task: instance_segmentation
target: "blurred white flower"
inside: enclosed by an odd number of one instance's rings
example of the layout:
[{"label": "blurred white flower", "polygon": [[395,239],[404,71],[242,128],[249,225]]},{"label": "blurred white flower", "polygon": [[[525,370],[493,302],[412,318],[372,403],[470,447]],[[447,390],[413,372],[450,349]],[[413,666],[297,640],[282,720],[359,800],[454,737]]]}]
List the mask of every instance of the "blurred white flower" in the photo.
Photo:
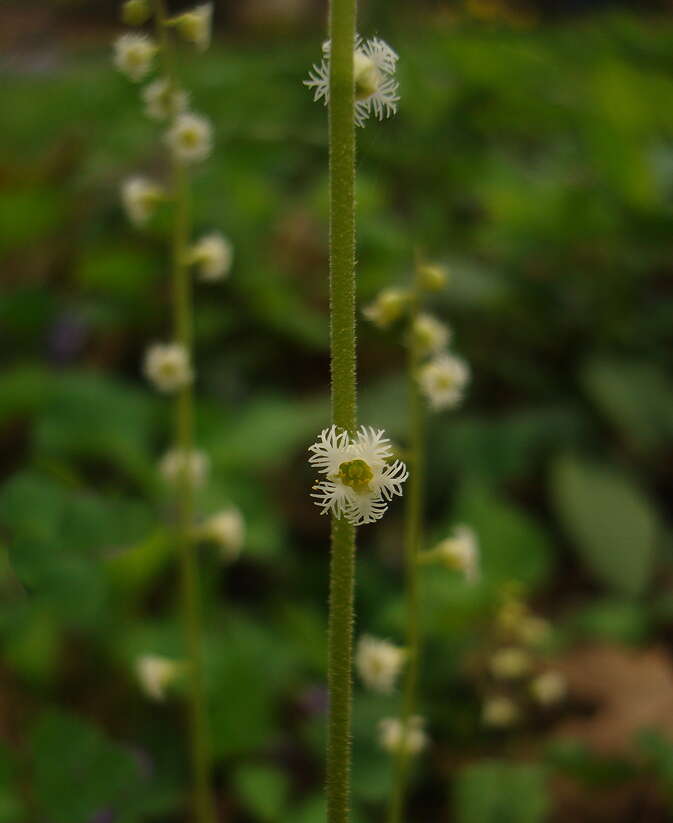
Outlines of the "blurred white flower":
[{"label": "blurred white flower", "polygon": [[436,411],[454,408],[463,400],[464,392],[470,376],[469,368],[464,360],[445,352],[435,356],[429,361],[421,366],[418,371],[418,382],[421,392],[427,399],[432,409]]},{"label": "blurred white flower", "polygon": [[360,676],[366,686],[374,691],[386,694],[392,691],[405,660],[406,654],[405,650],[396,646],[388,641],[363,634],[358,643],[355,658],[355,662]]},{"label": "blurred white flower", "polygon": [[142,226],[147,222],[154,212],[157,206],[165,197],[165,191],[161,186],[141,176],[135,176],[124,181],[121,188],[122,203],[129,219],[135,226]]},{"label": "blurred white flower", "polygon": [[170,25],[175,25],[182,37],[186,40],[194,44],[201,51],[205,51],[209,46],[211,41],[212,29],[213,3],[207,3],[197,6],[193,10],[181,14],[170,21]]},{"label": "blurred white flower", "polygon": [[339,433],[333,424],[329,429],[324,429],[314,444],[308,448],[312,454],[308,462],[326,477],[315,484],[312,496],[324,514],[331,511],[336,517],[343,517],[354,525],[371,523],[383,517],[394,495],[402,496],[402,485],[409,476],[405,466],[400,460],[389,462],[392,457],[390,442],[384,435],[384,431],[362,426],[351,440],[347,431]]},{"label": "blurred white flower", "polygon": [[154,700],[161,701],[165,699],[167,687],[179,676],[181,669],[181,664],[171,659],[156,655],[142,655],[136,662],[136,673],[142,689],[148,697]]},{"label": "blurred white flower", "polygon": [[147,85],[142,91],[142,98],[145,105],[145,112],[151,118],[157,120],[163,120],[184,112],[188,106],[189,96],[186,91],[179,89],[171,90],[171,83],[165,78],[160,78]]},{"label": "blurred white flower", "polygon": [[[371,115],[381,120],[396,113],[399,100],[398,90],[399,84],[395,78],[396,64],[399,56],[383,41],[375,37],[365,41],[357,35],[353,55],[354,67],[355,101],[354,122],[361,127]],[[330,68],[330,42],[323,44],[323,59],[320,65],[314,64],[304,84],[314,90],[314,101],[322,100],[328,105],[330,94],[329,82]]]},{"label": "blurred white flower", "polygon": [[422,264],[418,267],[417,274],[421,287],[429,291],[438,291],[445,287],[447,280],[447,272],[445,267],[435,264]]},{"label": "blurred white flower", "polygon": [[459,525],[454,530],[453,536],[440,542],[429,554],[450,568],[461,571],[469,582],[477,582],[480,573],[479,548],[477,536],[473,529],[465,525]]},{"label": "blurred white flower", "polygon": [[179,343],[157,343],[150,346],[145,353],[143,369],[146,377],[160,392],[174,392],[190,384],[193,379],[193,373],[189,353],[185,347]]},{"label": "blurred white flower", "polygon": [[408,292],[401,289],[393,288],[386,288],[381,291],[372,303],[363,309],[363,315],[375,325],[383,329],[387,328],[400,318],[404,311],[409,301],[409,296]]},{"label": "blurred white flower", "polygon": [[567,688],[565,677],[560,672],[551,670],[542,673],[533,679],[530,685],[530,691],[536,702],[543,706],[548,707],[560,702],[565,697]]},{"label": "blurred white flower", "polygon": [[489,697],[484,703],[482,709],[482,721],[485,725],[497,728],[506,728],[515,725],[520,720],[520,710],[516,703],[510,698],[503,695]]},{"label": "blurred white flower", "polygon": [[177,485],[183,472],[186,472],[188,481],[193,489],[203,486],[207,478],[209,463],[208,457],[204,452],[195,449],[188,452],[178,449],[171,449],[163,456],[159,464],[159,471],[166,482],[172,485]]},{"label": "blurred white flower", "polygon": [[215,232],[201,238],[190,249],[188,259],[189,265],[196,265],[199,270],[199,276],[202,281],[212,282],[222,280],[229,274],[233,260],[233,247],[230,241],[219,233]]},{"label": "blurred white flower", "polygon": [[405,728],[400,718],[383,718],[379,724],[379,742],[383,749],[392,754],[397,754],[403,751],[407,754],[413,756],[418,754],[425,749],[428,743],[428,737],[425,730],[425,720],[420,716],[416,715],[409,718]]},{"label": "blurred white flower", "polygon": [[152,67],[153,60],[158,50],[156,43],[149,36],[133,33],[128,33],[119,37],[114,44],[114,62],[117,68],[132,80],[137,82],[141,80],[148,74]]},{"label": "blurred white flower", "polygon": [[245,522],[238,508],[231,506],[226,509],[217,513],[204,522],[199,531],[201,537],[214,543],[220,550],[223,559],[229,562],[235,561],[240,554],[243,545],[245,534]]},{"label": "blurred white flower", "polygon": [[528,673],[530,670],[532,662],[529,653],[524,649],[516,647],[505,647],[495,652],[492,656],[490,662],[490,669],[495,678],[505,680],[517,679]]},{"label": "blurred white flower", "polygon": [[451,334],[449,327],[430,314],[424,313],[420,313],[415,319],[411,330],[415,344],[419,353],[423,356],[436,353],[442,349],[450,342]]},{"label": "blurred white flower", "polygon": [[185,163],[190,163],[203,160],[208,157],[212,149],[213,136],[211,123],[206,117],[192,113],[183,113],[178,115],[174,123],[165,135],[166,142],[176,158]]}]

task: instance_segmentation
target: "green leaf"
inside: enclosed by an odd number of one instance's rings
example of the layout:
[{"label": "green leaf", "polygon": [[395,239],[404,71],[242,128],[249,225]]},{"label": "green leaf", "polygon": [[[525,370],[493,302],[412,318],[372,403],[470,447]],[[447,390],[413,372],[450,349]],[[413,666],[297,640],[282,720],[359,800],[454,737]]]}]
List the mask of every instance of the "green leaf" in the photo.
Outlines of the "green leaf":
[{"label": "green leaf", "polygon": [[284,810],[287,801],[289,790],[288,778],[280,769],[263,766],[243,766],[237,770],[234,779],[237,792],[245,808],[265,823],[285,819]]},{"label": "green leaf", "polygon": [[457,823],[542,823],[547,819],[549,804],[546,787],[546,774],[544,768],[538,765],[514,764],[494,760],[473,764],[463,769],[457,778],[455,790],[455,812]]},{"label": "green leaf", "polygon": [[626,476],[617,470],[585,461],[569,454],[557,459],[552,467],[551,480],[552,498],[562,524],[571,539],[576,550],[588,569],[605,586],[623,595],[634,596],[645,590],[652,576],[655,564],[660,527],[657,514],[639,488]]}]

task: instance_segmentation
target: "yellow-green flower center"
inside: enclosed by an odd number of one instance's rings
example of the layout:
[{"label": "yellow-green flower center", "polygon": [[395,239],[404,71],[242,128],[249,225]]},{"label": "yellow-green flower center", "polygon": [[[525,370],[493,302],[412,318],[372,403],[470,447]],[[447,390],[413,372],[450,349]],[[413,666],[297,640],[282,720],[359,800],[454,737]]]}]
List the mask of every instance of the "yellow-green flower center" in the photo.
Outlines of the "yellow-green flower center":
[{"label": "yellow-green flower center", "polygon": [[370,58],[358,51],[354,52],[354,68],[355,98],[359,101],[365,100],[373,95],[378,89],[380,82],[380,75],[378,69]]},{"label": "yellow-green flower center", "polygon": [[373,477],[373,473],[369,465],[363,459],[356,459],[340,464],[339,469],[338,478],[343,484],[353,488],[355,492],[362,493],[370,491],[369,483]]}]

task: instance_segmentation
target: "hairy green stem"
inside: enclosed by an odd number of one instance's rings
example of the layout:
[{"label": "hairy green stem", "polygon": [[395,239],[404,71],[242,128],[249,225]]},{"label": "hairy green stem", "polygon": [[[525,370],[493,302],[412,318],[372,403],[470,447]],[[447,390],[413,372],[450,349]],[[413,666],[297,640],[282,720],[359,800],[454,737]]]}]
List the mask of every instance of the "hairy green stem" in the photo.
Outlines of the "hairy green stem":
[{"label": "hairy green stem", "polygon": [[[186,650],[189,697],[189,736],[193,786],[194,820],[198,823],[215,823],[215,807],[210,785],[211,768],[203,669],[202,622],[198,570],[193,537],[194,515],[193,485],[187,459],[194,447],[194,401],[192,387],[190,383],[178,392],[175,410],[175,440],[177,449],[184,457],[182,470],[178,478],[175,503],[176,507],[175,532],[179,561],[181,608]],[[172,233],[173,330],[175,339],[192,355],[193,319],[191,276],[186,260],[190,236],[190,194],[187,170],[179,160],[173,157],[171,169],[174,211]],[[154,0],[156,25],[170,95],[178,88],[173,42],[167,31],[167,16],[165,0]]]},{"label": "hairy green stem", "polygon": [[[420,660],[420,634],[418,580],[418,558],[422,539],[424,496],[425,446],[425,411],[417,380],[417,373],[420,361],[418,347],[413,334],[414,323],[418,315],[419,289],[417,283],[411,305],[408,350],[409,450],[411,469],[405,501],[405,575],[406,591],[407,665],[404,679],[401,716],[402,728],[406,731],[416,708]],[[409,755],[403,744],[395,758],[394,779],[387,823],[403,823],[409,767]]]},{"label": "hairy green stem", "polygon": [[[335,425],[350,432],[356,429],[355,272],[355,208],[354,203],[355,161],[353,51],[355,34],[356,0],[330,0],[329,38],[331,42],[329,128],[330,183],[330,322],[332,401],[332,420]],[[331,534],[330,595],[328,641],[328,671],[329,703],[327,754],[327,823],[347,823],[350,816],[350,781],[352,690],[352,650],[355,562],[355,528],[344,520],[332,518]]]}]

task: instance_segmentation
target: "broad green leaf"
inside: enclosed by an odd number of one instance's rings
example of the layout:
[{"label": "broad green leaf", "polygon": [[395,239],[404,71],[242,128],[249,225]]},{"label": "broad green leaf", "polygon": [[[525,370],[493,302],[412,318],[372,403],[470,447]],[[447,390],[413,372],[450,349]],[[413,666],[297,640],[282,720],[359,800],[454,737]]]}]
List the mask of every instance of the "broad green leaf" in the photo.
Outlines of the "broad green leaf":
[{"label": "broad green leaf", "polygon": [[540,765],[516,764],[493,760],[480,762],[465,767],[459,774],[456,781],[454,806],[456,823],[545,823],[550,807],[547,791],[545,770]]},{"label": "broad green leaf", "polygon": [[254,815],[256,819],[264,823],[279,822],[286,819],[284,811],[289,791],[289,782],[287,776],[279,769],[266,766],[249,765],[240,767],[235,773],[234,780],[237,792],[245,808]]}]

